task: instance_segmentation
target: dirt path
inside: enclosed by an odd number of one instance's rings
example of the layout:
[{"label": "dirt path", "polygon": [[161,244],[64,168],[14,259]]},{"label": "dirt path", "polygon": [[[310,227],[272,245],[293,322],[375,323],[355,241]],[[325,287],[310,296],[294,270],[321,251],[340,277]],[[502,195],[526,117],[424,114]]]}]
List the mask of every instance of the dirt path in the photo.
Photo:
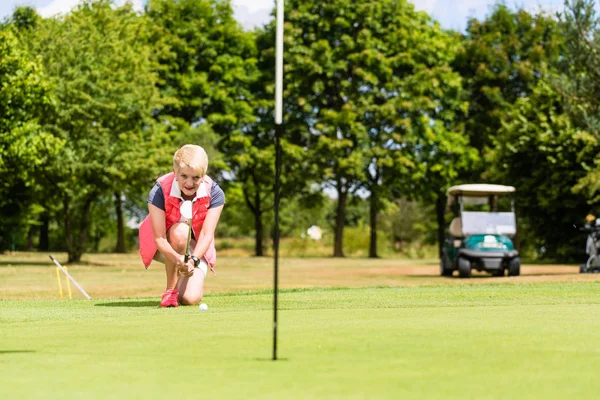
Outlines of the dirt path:
[{"label": "dirt path", "polygon": [[391,268],[370,268],[361,272],[362,276],[388,276],[399,275],[416,284],[465,283],[488,283],[492,282],[496,283],[505,282],[537,282],[560,281],[581,281],[600,280],[600,274],[579,274],[579,266],[563,265],[526,265],[521,267],[521,275],[517,277],[493,277],[487,273],[474,271],[471,279],[459,279],[457,270],[452,277],[440,277],[439,272],[439,267],[436,265],[428,265],[426,266],[399,266]]},{"label": "dirt path", "polygon": [[282,282],[284,287],[293,287],[302,281],[302,286],[338,286],[397,285],[443,285],[493,283],[501,283],[506,282],[523,283],[559,281],[600,281],[600,274],[579,274],[579,266],[561,265],[537,265],[523,266],[519,277],[492,277],[490,274],[474,271],[471,279],[459,279],[456,270],[453,277],[440,277],[438,265],[405,262],[400,264],[396,263],[388,263],[388,265],[370,265],[364,268],[353,266],[342,267],[336,266],[323,266],[296,268],[284,268],[282,275]]}]

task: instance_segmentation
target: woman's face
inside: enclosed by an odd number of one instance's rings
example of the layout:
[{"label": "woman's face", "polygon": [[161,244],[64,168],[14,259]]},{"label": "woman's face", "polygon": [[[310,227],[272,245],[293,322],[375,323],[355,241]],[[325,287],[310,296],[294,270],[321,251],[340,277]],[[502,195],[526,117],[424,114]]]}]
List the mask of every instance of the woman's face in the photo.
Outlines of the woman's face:
[{"label": "woman's face", "polygon": [[183,195],[186,196],[194,196],[197,191],[200,184],[202,178],[197,171],[186,165],[187,166],[181,167],[176,172],[176,179]]}]

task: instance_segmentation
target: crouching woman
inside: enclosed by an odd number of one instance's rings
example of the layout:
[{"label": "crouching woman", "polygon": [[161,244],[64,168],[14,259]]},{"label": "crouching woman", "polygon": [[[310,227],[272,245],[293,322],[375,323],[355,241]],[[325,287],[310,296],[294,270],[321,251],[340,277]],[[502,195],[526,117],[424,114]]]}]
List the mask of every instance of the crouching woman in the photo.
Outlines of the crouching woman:
[{"label": "crouching woman", "polygon": [[[180,304],[185,305],[196,305],[202,300],[204,281],[209,267],[213,273],[216,256],[214,244],[214,233],[225,202],[223,190],[206,173],[208,165],[208,157],[203,148],[195,145],[184,145],[173,156],[173,171],[159,178],[149,194],[148,201],[149,214],[139,228],[139,247],[143,263],[147,269],[153,260],[164,263],[166,272],[166,289],[162,296],[160,307],[176,307]],[[181,207],[185,201],[192,201],[191,222],[182,214]],[[191,239],[189,243],[189,258],[185,254],[191,227]]]}]

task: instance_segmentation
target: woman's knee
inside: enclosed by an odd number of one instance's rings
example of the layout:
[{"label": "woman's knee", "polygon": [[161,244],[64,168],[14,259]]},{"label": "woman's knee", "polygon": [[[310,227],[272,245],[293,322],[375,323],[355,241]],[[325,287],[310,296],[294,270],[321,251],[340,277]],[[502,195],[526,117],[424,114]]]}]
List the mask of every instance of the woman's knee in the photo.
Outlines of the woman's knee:
[{"label": "woman's knee", "polygon": [[184,251],[186,246],[189,233],[189,225],[182,223],[177,223],[170,228],[168,234],[168,240],[171,245],[176,251],[180,252]]},{"label": "woman's knee", "polygon": [[202,300],[203,294],[202,292],[192,294],[188,293],[184,293],[181,297],[179,302],[183,305],[195,305],[199,304]]}]

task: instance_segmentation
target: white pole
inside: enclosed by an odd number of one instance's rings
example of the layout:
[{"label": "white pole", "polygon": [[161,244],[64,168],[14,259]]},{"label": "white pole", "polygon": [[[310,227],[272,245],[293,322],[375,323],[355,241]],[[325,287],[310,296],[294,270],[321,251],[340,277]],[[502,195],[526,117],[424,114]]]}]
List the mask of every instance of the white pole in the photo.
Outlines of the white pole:
[{"label": "white pole", "polygon": [[283,113],[282,106],[283,79],[283,57],[284,41],[283,43],[284,35],[284,0],[277,0],[276,19],[276,71],[275,94],[275,123],[278,125],[282,124],[283,120],[282,113]]},{"label": "white pole", "polygon": [[89,301],[91,298],[84,290],[74,279],[68,272],[59,262],[50,255],[50,259],[61,269],[70,280]]},{"label": "white pole", "polygon": [[278,269],[279,247],[279,210],[280,196],[281,152],[281,145],[280,141],[284,129],[283,120],[282,100],[283,84],[283,49],[284,17],[284,0],[277,0],[276,7],[276,63],[275,68],[276,70],[275,95],[275,181],[274,190],[275,194],[274,203],[274,233],[273,238],[274,260],[274,308],[273,331],[273,360],[277,360],[277,331],[278,297]]}]

